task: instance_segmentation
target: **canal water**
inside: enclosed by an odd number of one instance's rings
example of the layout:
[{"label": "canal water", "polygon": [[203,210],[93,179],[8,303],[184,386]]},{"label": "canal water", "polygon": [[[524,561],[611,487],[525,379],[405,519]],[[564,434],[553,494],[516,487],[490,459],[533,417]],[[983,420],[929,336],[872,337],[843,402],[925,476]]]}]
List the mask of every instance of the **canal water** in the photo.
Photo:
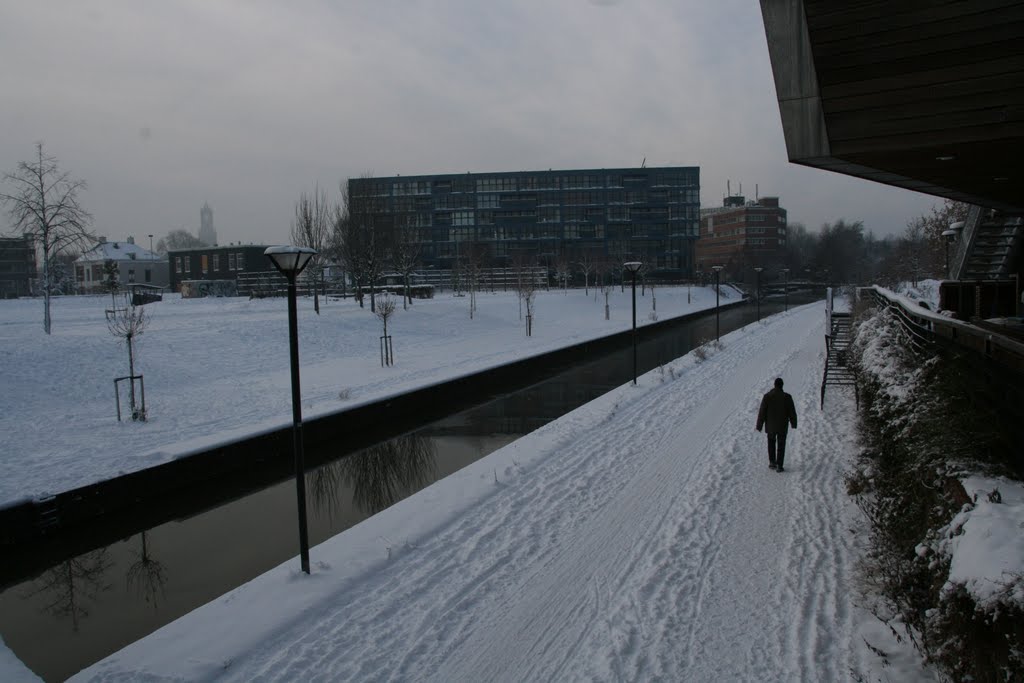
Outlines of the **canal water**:
[{"label": "canal water", "polygon": [[[49,682],[62,680],[184,614],[297,555],[294,480],[289,479],[184,517],[164,522],[112,544],[60,559],[43,571],[21,579],[0,593],[0,633],[9,648],[32,670]],[[532,386],[447,417],[411,433],[330,461],[306,474],[310,544],[320,543],[404,498],[631,379],[633,357],[631,347],[586,361]],[[640,374],[678,357],[715,335],[715,316],[711,315],[673,328],[641,343],[637,351]],[[721,312],[721,334],[755,321],[758,312],[753,304]],[[781,311],[783,302],[761,302],[762,317]],[[790,294],[789,305],[799,305],[815,298]]]}]

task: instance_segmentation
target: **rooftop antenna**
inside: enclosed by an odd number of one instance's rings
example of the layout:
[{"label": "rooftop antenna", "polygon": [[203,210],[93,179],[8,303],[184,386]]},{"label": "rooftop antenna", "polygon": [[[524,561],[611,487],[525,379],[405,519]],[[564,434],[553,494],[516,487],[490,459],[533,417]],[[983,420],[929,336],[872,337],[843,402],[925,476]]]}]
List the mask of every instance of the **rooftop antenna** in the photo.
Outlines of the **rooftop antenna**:
[{"label": "rooftop antenna", "polygon": [[758,186],[757,182],[756,184],[755,182],[755,201],[759,201]]},{"label": "rooftop antenna", "polygon": [[641,168],[645,168],[646,158],[647,157],[644,157],[641,166]]},{"label": "rooftop antenna", "polygon": [[731,196],[731,189],[730,180],[727,179],[727,197]]}]

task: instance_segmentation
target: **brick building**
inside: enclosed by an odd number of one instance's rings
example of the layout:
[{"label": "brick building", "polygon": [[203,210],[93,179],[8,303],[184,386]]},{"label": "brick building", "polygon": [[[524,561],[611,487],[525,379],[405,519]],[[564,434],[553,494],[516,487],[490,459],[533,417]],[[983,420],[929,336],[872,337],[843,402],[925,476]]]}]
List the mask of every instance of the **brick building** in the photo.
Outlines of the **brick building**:
[{"label": "brick building", "polygon": [[784,266],[786,241],[787,211],[779,206],[779,197],[761,197],[755,200],[747,200],[742,194],[725,197],[722,207],[702,208],[700,220],[700,236],[696,244],[696,270],[706,274],[716,265],[723,266],[721,279],[745,282],[754,282],[754,267],[763,267],[768,272],[776,272]]}]

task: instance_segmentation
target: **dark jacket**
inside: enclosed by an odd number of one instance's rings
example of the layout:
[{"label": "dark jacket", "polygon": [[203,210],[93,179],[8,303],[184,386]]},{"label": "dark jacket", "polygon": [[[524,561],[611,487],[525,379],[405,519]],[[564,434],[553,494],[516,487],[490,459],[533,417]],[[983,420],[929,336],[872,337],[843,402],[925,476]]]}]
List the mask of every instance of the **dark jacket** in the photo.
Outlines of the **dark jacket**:
[{"label": "dark jacket", "polygon": [[797,424],[797,417],[793,400],[791,395],[780,388],[774,388],[765,394],[761,402],[758,414],[756,427],[759,432],[764,426],[767,433],[787,433],[789,426],[796,428]]}]

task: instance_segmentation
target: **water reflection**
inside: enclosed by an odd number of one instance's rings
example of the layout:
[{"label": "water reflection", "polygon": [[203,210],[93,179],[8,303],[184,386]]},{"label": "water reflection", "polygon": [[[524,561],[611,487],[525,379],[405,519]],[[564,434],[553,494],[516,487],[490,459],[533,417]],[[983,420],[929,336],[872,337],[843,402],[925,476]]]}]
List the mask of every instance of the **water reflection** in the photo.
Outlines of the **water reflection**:
[{"label": "water reflection", "polygon": [[92,604],[100,594],[108,590],[111,585],[105,581],[105,573],[110,567],[112,563],[108,556],[108,548],[101,548],[65,561],[54,567],[45,571],[32,585],[26,599],[39,598],[43,601],[38,609],[60,620],[71,619],[72,632],[78,632],[81,621],[89,616]]},{"label": "water reflection", "polygon": [[164,596],[167,579],[166,569],[163,563],[153,557],[152,550],[148,544],[148,532],[144,531],[140,535],[141,550],[135,554],[136,560],[129,565],[126,575],[126,586],[156,610],[158,605],[157,598]]},{"label": "water reflection", "polygon": [[369,515],[377,513],[432,482],[436,475],[436,448],[433,441],[417,433],[398,437],[347,456],[319,468],[307,474],[307,484],[317,514],[335,518],[346,493],[351,490],[351,501],[363,512]]}]

